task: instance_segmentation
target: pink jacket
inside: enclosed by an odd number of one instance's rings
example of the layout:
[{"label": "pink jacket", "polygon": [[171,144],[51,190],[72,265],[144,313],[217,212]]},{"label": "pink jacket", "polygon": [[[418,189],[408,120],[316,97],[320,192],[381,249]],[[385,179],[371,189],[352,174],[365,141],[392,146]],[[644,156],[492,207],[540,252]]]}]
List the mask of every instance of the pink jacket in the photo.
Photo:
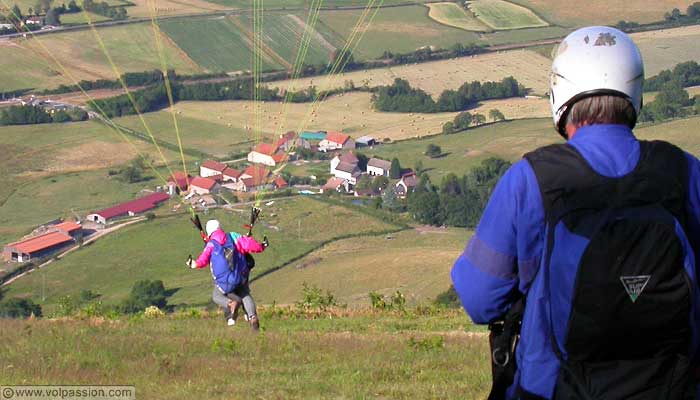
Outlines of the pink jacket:
[{"label": "pink jacket", "polygon": [[[261,244],[251,237],[241,235],[235,232],[231,232],[230,235],[238,252],[243,254],[252,253],[262,253],[265,249]],[[197,268],[204,268],[209,264],[212,251],[214,246],[208,242],[215,240],[223,246],[226,242],[226,238],[227,234],[221,229],[218,229],[211,234],[207,243],[203,251],[197,259],[196,262]]]}]

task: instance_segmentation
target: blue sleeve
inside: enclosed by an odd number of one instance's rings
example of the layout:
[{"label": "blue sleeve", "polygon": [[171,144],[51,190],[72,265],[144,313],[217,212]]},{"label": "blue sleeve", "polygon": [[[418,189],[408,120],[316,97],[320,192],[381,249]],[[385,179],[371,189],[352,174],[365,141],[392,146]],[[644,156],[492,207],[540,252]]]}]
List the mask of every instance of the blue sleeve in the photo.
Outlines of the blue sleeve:
[{"label": "blue sleeve", "polygon": [[688,215],[688,230],[687,234],[690,243],[693,248],[697,265],[700,261],[700,161],[692,155],[686,153],[688,159],[689,169],[689,196],[687,209]]},{"label": "blue sleeve", "polygon": [[544,228],[544,212],[538,185],[533,171],[527,161],[522,160],[511,167],[498,183],[484,212],[475,234],[452,268],[451,275],[454,286],[465,309],[475,323],[485,324],[503,316],[514,300],[518,291],[526,293],[539,265],[542,249],[542,240]]}]

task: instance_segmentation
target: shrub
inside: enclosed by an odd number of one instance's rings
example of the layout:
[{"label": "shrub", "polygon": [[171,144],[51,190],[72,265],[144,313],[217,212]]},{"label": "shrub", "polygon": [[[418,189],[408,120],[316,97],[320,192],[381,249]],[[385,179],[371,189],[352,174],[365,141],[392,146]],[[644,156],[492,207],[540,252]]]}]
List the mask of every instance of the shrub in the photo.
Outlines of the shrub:
[{"label": "shrub", "polygon": [[430,351],[443,349],[445,345],[443,336],[434,336],[421,339],[416,339],[412,337],[409,340],[409,346],[414,350]]},{"label": "shrub", "polygon": [[128,298],[123,302],[121,308],[124,313],[138,313],[150,306],[155,306],[161,309],[165,308],[167,304],[167,294],[162,281],[160,280],[143,280],[135,283]]},{"label": "shrub", "polygon": [[0,318],[26,318],[31,316],[40,317],[42,316],[42,310],[40,305],[36,304],[31,300],[25,299],[13,298],[0,303]]},{"label": "shrub", "polygon": [[435,302],[438,306],[439,305],[451,308],[459,308],[461,305],[459,298],[452,284],[449,289],[442,293],[441,293],[436,297]]},{"label": "shrub", "polygon": [[323,290],[316,286],[310,286],[304,281],[302,292],[302,299],[296,302],[296,307],[306,311],[325,311],[331,307],[338,306],[335,296],[328,290],[323,291]]},{"label": "shrub", "polygon": [[159,318],[165,316],[165,313],[160,309],[156,306],[148,306],[144,311],[144,316],[147,318]]}]

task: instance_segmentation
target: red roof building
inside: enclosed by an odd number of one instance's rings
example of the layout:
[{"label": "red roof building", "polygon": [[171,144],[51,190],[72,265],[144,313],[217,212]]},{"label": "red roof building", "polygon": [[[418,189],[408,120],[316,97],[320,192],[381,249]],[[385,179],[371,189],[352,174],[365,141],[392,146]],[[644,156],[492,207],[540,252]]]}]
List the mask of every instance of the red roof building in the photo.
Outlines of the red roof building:
[{"label": "red roof building", "polygon": [[271,144],[267,143],[260,143],[254,147],[253,151],[254,151],[258,153],[271,156],[275,154],[278,150],[278,146],[276,145]]},{"label": "red roof building", "polygon": [[65,233],[72,236],[73,233],[78,231],[82,229],[81,225],[73,221],[66,221],[61,223],[51,226],[51,228],[63,233]]},{"label": "red roof building", "polygon": [[199,177],[195,177],[190,183],[190,187],[191,191],[197,194],[208,194],[217,191],[218,184],[216,180],[212,178]]},{"label": "red roof building", "polygon": [[179,171],[175,171],[171,177],[168,181],[169,185],[174,185],[181,191],[185,191],[188,189],[189,181],[191,180],[191,176]]},{"label": "red roof building", "polygon": [[223,175],[224,181],[236,181],[241,177],[242,173],[243,172],[238,170],[228,167],[223,171]]},{"label": "red roof building", "polygon": [[203,162],[200,166],[200,176],[204,177],[208,177],[216,175],[220,175],[229,167],[225,164],[212,160],[208,160]]},{"label": "red roof building", "polygon": [[256,165],[252,165],[245,169],[241,177],[242,179],[251,178],[258,179],[262,178],[264,180],[270,175],[270,171],[266,168]]},{"label": "red roof building", "polygon": [[167,193],[157,192],[135,200],[120,204],[116,206],[95,212],[87,216],[88,219],[94,222],[105,224],[110,220],[118,217],[127,216],[125,215],[132,216],[152,209],[161,203],[169,199],[170,197]]},{"label": "red roof building", "polygon": [[335,143],[342,146],[344,144],[348,141],[349,137],[350,136],[335,131],[331,131],[327,133],[326,139],[327,141]]},{"label": "red roof building", "polygon": [[284,188],[288,186],[288,184],[281,176],[277,176],[273,181],[273,184],[277,190],[278,189]]},{"label": "red roof building", "polygon": [[30,261],[33,258],[44,256],[74,241],[72,237],[62,232],[50,232],[21,241],[9,244],[5,246],[3,253],[4,258],[9,261],[24,262]]}]

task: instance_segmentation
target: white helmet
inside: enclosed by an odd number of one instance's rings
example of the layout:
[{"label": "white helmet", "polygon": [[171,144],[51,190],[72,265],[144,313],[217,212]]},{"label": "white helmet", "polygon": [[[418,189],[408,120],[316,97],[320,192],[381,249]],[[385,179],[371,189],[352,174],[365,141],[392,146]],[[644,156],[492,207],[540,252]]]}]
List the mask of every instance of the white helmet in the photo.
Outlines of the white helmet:
[{"label": "white helmet", "polygon": [[623,97],[630,101],[638,116],[642,106],[642,90],[644,75],[642,58],[638,48],[628,35],[614,28],[597,26],[579,29],[568,35],[558,46],[552,66],[550,81],[550,99],[555,127],[562,136],[566,137],[564,124],[567,111],[572,104],[581,99],[593,95],[611,94]]},{"label": "white helmet", "polygon": [[211,234],[215,231],[220,228],[220,222],[217,220],[208,220],[205,228],[207,236],[211,236]]}]

